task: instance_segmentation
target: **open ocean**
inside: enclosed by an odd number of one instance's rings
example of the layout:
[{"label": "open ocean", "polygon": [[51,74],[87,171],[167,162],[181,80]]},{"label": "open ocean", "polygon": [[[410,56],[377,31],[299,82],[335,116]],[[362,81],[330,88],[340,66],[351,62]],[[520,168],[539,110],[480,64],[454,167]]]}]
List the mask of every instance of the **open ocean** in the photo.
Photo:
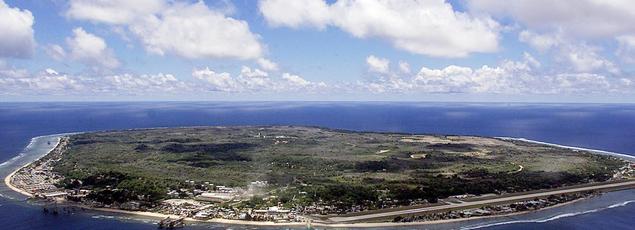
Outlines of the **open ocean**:
[{"label": "open ocean", "polygon": [[[49,103],[0,103],[0,163],[0,175],[4,178],[14,164],[26,160],[25,155],[37,148],[46,148],[45,144],[37,141],[31,142],[33,137],[60,133],[137,128],[216,125],[308,125],[364,131],[382,131],[519,137],[541,141],[635,155],[635,104],[567,104],[447,103],[365,102],[146,102]],[[427,228],[436,229],[454,228],[505,229],[635,229],[635,190],[625,190],[611,193],[565,206],[517,216],[465,222],[447,225],[408,227],[399,229]],[[0,188],[0,229],[156,229],[155,220],[90,211],[55,216],[42,214],[40,207],[29,204],[2,184]],[[215,224],[197,224],[186,229],[253,229],[253,227]]]}]

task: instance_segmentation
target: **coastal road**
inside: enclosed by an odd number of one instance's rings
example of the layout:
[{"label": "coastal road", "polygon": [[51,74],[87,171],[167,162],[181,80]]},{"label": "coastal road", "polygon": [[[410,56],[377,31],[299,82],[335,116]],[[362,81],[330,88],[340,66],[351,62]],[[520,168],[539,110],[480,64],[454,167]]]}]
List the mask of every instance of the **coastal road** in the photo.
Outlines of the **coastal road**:
[{"label": "coastal road", "polygon": [[446,205],[428,207],[386,212],[355,216],[345,217],[335,217],[329,218],[330,221],[342,223],[343,222],[353,222],[371,219],[382,218],[402,215],[406,215],[424,212],[437,211],[451,209],[456,209],[467,208],[473,206],[482,206],[497,203],[514,202],[512,201],[526,200],[553,195],[588,191],[593,190],[614,189],[624,187],[635,186],[635,180],[630,180],[628,181],[615,183],[596,185],[566,189],[534,193],[515,196],[495,198],[485,200],[473,201],[469,201],[462,203],[454,203]]}]

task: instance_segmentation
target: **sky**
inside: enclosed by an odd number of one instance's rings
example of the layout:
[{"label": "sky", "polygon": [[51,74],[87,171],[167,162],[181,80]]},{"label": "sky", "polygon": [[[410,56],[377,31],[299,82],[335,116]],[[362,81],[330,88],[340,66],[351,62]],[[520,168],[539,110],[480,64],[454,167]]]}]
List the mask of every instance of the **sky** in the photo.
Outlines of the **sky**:
[{"label": "sky", "polygon": [[439,101],[628,103],[635,102],[635,6],[631,0],[475,0],[471,1],[459,0],[242,0],[228,1],[162,0],[0,0],[0,101],[248,101]]}]

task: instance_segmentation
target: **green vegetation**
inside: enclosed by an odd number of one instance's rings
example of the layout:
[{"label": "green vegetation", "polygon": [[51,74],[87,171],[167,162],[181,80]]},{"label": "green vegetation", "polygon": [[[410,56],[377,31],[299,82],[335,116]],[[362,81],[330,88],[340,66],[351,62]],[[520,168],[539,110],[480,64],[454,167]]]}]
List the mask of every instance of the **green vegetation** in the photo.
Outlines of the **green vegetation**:
[{"label": "green vegetation", "polygon": [[[620,160],[584,152],[522,142],[480,137],[416,135],[389,133],[352,132],[310,127],[279,126],[251,127],[206,127],[132,130],[78,134],[71,137],[69,148],[61,160],[54,165],[55,171],[67,177],[61,184],[69,188],[77,187],[93,189],[92,198],[105,204],[135,200],[152,203],[165,198],[167,191],[192,187],[204,182],[235,187],[246,187],[251,181],[268,181],[270,185],[265,193],[245,201],[240,205],[265,206],[280,202],[289,207],[317,203],[330,204],[342,208],[357,205],[379,207],[386,200],[406,205],[415,200],[427,200],[431,202],[452,195],[515,192],[606,180],[623,164]],[[263,199],[273,194],[275,199]],[[191,180],[197,183],[184,183]]]}]

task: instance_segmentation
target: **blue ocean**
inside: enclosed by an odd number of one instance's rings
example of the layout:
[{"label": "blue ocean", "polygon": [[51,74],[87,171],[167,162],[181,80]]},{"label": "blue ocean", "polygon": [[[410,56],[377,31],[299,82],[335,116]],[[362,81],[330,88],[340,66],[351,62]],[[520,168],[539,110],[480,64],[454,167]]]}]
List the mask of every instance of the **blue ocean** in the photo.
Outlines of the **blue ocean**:
[{"label": "blue ocean", "polygon": [[[558,144],[582,147],[635,155],[635,105],[627,104],[538,104],[490,103],[418,103],[396,102],[129,102],[57,103],[47,102],[43,103],[0,103],[0,163],[0,171],[3,178],[13,165],[31,148],[38,148],[42,143],[32,142],[33,137],[60,133],[138,128],[219,125],[305,125],[364,131],[384,131],[414,133],[429,133],[519,137]],[[635,190],[625,190],[610,193],[568,205],[528,214],[442,225],[426,225],[399,229],[570,229],[632,229],[635,224]],[[82,211],[54,216],[42,214],[41,207],[30,204],[2,185],[0,189],[0,229],[156,229],[155,220],[90,211]],[[217,224],[195,224],[187,227],[193,229],[252,229],[255,227]]]}]

